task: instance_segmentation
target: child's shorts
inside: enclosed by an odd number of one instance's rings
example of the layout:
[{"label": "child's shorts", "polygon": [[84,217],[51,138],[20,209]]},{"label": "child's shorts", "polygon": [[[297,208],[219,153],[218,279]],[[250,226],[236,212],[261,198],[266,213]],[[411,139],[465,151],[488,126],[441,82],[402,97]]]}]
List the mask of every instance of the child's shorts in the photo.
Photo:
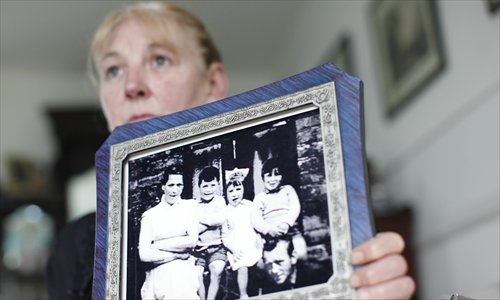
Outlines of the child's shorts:
[{"label": "child's shorts", "polygon": [[203,250],[199,251],[194,250],[194,255],[196,258],[196,266],[201,266],[205,268],[209,266],[213,261],[220,260],[226,262],[227,260],[227,254],[226,250],[222,244],[218,245],[210,246],[209,247]]}]

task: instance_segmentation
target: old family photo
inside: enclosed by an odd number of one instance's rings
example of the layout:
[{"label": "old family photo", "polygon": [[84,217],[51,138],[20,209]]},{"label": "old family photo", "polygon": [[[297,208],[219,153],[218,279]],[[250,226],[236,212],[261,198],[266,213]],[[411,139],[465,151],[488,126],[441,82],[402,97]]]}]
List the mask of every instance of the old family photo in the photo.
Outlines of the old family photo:
[{"label": "old family photo", "polygon": [[328,207],[319,109],[313,110],[172,148],[164,148],[128,161],[127,227],[125,286],[126,299],[171,299],[175,298],[194,299],[239,299],[325,283],[333,274]]}]

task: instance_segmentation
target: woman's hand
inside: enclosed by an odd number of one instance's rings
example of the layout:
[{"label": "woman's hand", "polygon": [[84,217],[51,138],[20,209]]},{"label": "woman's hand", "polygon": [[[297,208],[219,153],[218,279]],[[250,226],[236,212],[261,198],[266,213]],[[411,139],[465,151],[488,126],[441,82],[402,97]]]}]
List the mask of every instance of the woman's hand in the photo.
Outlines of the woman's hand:
[{"label": "woman's hand", "polygon": [[278,224],[278,229],[280,230],[283,235],[287,233],[288,233],[288,232],[290,228],[290,226],[286,223],[284,222],[279,225]]},{"label": "woman's hand", "polygon": [[353,249],[351,261],[353,265],[364,266],[353,272],[349,280],[351,286],[357,289],[356,294],[356,299],[409,299],[415,290],[415,283],[413,279],[406,275],[408,266],[406,260],[401,254],[404,248],[404,242],[402,238],[399,234],[392,232],[386,232],[375,235],[377,236]]}]

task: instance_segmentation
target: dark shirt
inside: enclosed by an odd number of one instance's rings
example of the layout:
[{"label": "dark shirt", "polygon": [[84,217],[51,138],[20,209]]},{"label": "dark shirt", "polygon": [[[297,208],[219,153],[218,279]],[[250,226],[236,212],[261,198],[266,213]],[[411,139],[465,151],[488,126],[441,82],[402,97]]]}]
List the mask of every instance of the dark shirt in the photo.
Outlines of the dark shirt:
[{"label": "dark shirt", "polygon": [[54,251],[49,259],[47,267],[47,283],[50,299],[91,299],[95,241],[95,213],[91,213],[69,224],[61,233],[58,237],[54,247]]}]

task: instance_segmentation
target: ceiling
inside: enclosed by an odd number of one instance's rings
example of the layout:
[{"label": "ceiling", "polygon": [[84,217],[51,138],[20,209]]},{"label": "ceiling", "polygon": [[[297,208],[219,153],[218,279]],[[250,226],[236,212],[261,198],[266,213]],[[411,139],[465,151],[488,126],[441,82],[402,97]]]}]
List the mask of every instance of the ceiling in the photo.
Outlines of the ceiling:
[{"label": "ceiling", "polygon": [[[52,1],[0,0],[0,54],[2,68],[10,67],[25,68],[48,68],[62,71],[79,72],[85,69],[88,47],[93,33],[99,23],[109,11],[125,4],[124,0],[106,1],[84,1],[66,0]],[[201,18],[221,50],[226,66],[230,69],[266,68],[279,65],[280,55],[292,37],[294,28],[293,24],[305,3],[298,1],[173,1],[180,4]]]}]

